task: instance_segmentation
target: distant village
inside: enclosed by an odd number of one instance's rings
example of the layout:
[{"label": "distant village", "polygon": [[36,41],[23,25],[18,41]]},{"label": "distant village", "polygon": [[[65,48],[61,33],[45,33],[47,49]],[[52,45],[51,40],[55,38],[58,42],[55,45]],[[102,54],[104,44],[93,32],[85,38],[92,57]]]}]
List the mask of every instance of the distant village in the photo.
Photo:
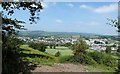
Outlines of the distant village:
[{"label": "distant village", "polygon": [[[30,42],[41,43],[39,42],[47,43],[51,44],[49,43],[54,44],[60,45],[68,43],[74,44],[78,39],[79,41],[79,38],[74,38],[70,37],[66,38],[62,37],[57,37],[57,38],[53,36],[49,37],[40,37],[36,38],[24,37],[18,37],[18,39],[22,40],[27,43]],[[106,46],[111,46],[111,50],[116,51],[118,46],[118,41],[114,41],[110,39],[104,39],[106,38],[102,39],[96,39],[90,38],[92,39],[83,39],[87,44],[88,46],[89,44],[90,49],[99,50],[97,51],[106,50]]]}]

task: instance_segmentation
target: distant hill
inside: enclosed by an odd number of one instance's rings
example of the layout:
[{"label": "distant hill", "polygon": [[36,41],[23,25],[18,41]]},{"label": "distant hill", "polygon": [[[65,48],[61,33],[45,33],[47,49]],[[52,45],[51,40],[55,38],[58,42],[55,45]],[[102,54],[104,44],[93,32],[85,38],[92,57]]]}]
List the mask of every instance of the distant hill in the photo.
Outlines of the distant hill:
[{"label": "distant hill", "polygon": [[51,36],[62,37],[60,36],[64,37],[77,36],[81,36],[87,38],[111,38],[116,40],[118,36],[102,35],[90,33],[85,33],[71,32],[55,32],[41,31],[30,31],[26,30],[28,31],[20,31],[18,35],[21,36],[35,37],[48,36],[46,37]]},{"label": "distant hill", "polygon": [[89,33],[85,33],[71,32],[54,32],[40,31],[20,31],[19,34],[19,36],[30,36],[34,37],[45,36],[99,36],[96,34]]}]

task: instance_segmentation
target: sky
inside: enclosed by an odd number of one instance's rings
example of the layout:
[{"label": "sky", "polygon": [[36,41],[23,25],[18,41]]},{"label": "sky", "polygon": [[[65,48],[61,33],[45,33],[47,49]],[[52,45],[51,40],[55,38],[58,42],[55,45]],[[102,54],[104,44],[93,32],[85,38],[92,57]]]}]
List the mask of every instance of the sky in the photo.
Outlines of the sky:
[{"label": "sky", "polygon": [[41,19],[37,21],[37,24],[29,24],[29,23],[28,19],[30,15],[29,16],[29,11],[25,11],[27,12],[21,10],[21,11],[16,10],[14,15],[12,17],[16,18],[20,20],[22,20],[26,22],[26,24],[24,24],[25,28],[27,28],[29,30],[38,30],[54,32],[73,32],[88,33],[92,33],[106,35],[117,35],[117,30],[116,28],[111,26],[107,24],[108,22],[107,18],[116,19],[117,19],[118,13],[118,3],[116,2],[45,2],[43,3],[42,1],[42,6],[44,7],[43,11],[42,9],[39,16],[40,18]]}]

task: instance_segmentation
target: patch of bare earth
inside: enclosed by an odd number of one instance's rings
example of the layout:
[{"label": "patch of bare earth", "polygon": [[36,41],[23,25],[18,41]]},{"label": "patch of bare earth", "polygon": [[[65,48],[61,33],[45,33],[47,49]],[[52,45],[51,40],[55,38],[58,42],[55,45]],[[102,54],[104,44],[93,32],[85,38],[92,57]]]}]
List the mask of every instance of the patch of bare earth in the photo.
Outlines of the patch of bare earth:
[{"label": "patch of bare earth", "polygon": [[31,72],[86,72],[86,71],[83,65],[79,64],[78,65],[69,63],[65,64],[56,64],[53,66],[49,66],[41,65],[37,67],[36,68],[36,69]]}]

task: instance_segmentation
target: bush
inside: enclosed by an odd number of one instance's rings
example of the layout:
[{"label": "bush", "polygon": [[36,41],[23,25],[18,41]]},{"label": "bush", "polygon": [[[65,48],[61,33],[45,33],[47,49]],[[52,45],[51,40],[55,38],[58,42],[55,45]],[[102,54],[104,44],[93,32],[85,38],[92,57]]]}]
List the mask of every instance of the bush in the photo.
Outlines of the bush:
[{"label": "bush", "polygon": [[89,53],[89,56],[93,58],[97,63],[102,64],[103,64],[103,59],[105,59],[104,54],[96,51],[95,52]]},{"label": "bush", "polygon": [[110,55],[106,55],[106,56],[104,60],[104,64],[111,67],[117,66],[117,59],[114,58]]},{"label": "bush", "polygon": [[[96,63],[92,58],[88,56],[83,54],[81,57],[77,57],[77,58],[74,56],[64,56],[60,58],[60,62],[64,63],[68,62],[73,63],[79,63],[91,65],[96,64]],[[82,57],[82,61],[81,59]]]},{"label": "bush", "polygon": [[71,43],[65,43],[64,46],[68,47],[72,45]]},{"label": "bush", "polygon": [[88,65],[96,64],[96,61],[95,61],[90,57],[86,54],[82,54],[82,53],[78,56],[74,56],[74,59],[78,62],[82,64],[90,64]]},{"label": "bush", "polygon": [[[85,41],[81,40],[80,40],[77,42],[73,45],[72,44],[72,48],[74,52],[74,56],[77,58],[79,58],[80,56],[81,55],[86,53],[86,49],[88,49],[89,48]],[[82,58],[82,55],[81,57]]]},{"label": "bush", "polygon": [[55,54],[55,57],[59,57],[61,54],[59,51]]},{"label": "bush", "polygon": [[40,51],[45,52],[45,50],[47,47],[48,46],[43,43],[31,43],[28,45],[32,48],[36,49]]},{"label": "bush", "polygon": [[75,56],[64,56],[60,57],[60,62],[63,63],[67,63],[68,62],[73,63],[77,63],[74,57]]},{"label": "bush", "polygon": [[107,53],[111,53],[111,46],[107,46],[105,52]]},{"label": "bush", "polygon": [[97,62],[91,58],[91,57],[87,55],[83,55],[84,57],[84,63],[89,65],[93,65],[97,64]]},{"label": "bush", "polygon": [[117,61],[117,59],[113,58],[112,55],[100,52],[96,51],[94,52],[92,52],[87,55],[93,58],[93,60],[94,60],[99,64],[103,64],[107,66],[113,67],[117,64],[115,64]]}]

